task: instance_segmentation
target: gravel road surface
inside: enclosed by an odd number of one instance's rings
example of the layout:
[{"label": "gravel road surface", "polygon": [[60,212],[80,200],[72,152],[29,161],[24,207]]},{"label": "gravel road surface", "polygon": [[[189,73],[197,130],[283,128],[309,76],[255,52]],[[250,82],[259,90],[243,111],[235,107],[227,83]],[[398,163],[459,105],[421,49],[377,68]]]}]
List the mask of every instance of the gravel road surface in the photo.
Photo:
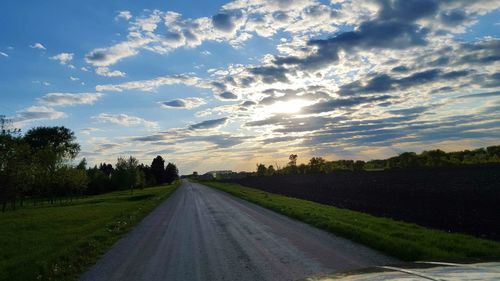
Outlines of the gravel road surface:
[{"label": "gravel road surface", "polygon": [[161,204],[127,235],[119,241],[87,272],[81,276],[81,280],[213,280],[294,280],[313,275],[357,268],[396,263],[398,261],[366,247],[328,233],[219,191],[200,184],[185,181],[166,201]]}]

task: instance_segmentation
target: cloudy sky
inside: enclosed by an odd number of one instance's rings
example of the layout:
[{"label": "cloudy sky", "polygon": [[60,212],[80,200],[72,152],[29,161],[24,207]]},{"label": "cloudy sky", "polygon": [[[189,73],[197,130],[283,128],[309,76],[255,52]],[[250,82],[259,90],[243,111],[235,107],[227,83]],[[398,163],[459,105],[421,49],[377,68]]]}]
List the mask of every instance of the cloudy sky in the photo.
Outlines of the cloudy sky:
[{"label": "cloudy sky", "polygon": [[310,156],[322,156],[328,159],[370,159],[391,156],[406,151],[419,151],[440,148],[446,151],[500,144],[500,1],[444,0],[333,0],[329,1],[299,0],[239,0],[233,1],[179,0],[51,1],[5,0],[0,5],[0,114],[13,118],[16,125],[25,131],[34,126],[64,125],[75,131],[82,146],[82,155],[92,164],[104,161],[114,163],[119,155],[133,155],[148,164],[158,153],[178,165],[183,173],[220,169],[253,170],[257,162],[284,165],[290,153],[299,154],[299,162],[305,162]]}]

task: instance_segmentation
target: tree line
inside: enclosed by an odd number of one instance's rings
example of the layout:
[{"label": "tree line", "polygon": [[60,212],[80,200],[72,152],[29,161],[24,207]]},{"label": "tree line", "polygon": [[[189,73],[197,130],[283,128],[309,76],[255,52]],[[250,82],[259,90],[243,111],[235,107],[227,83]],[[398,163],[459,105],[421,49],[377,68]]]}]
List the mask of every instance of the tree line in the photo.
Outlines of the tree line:
[{"label": "tree line", "polygon": [[99,166],[95,165],[94,167],[87,169],[88,182],[86,194],[97,194],[130,188],[141,188],[145,187],[171,183],[179,178],[178,170],[175,164],[169,162],[165,167],[165,161],[161,156],[157,156],[152,161],[151,166],[139,164],[138,160],[133,157],[125,158],[118,158],[117,162],[113,168],[112,164],[101,163]]},{"label": "tree line", "polygon": [[290,154],[288,164],[283,167],[261,164],[257,164],[255,175],[260,176],[282,175],[307,174],[330,173],[336,171],[363,171],[403,169],[433,168],[438,167],[451,167],[468,165],[489,164],[496,164],[500,163],[500,145],[472,150],[468,150],[452,152],[445,152],[439,149],[427,151],[418,154],[414,152],[405,152],[397,156],[384,159],[377,159],[368,161],[356,160],[342,160],[328,161],[320,157],[312,157],[307,164],[297,165],[298,155],[294,154]]},{"label": "tree line", "polygon": [[103,163],[88,169],[85,158],[76,165],[72,163],[80,152],[80,146],[77,142],[74,132],[64,127],[38,127],[30,129],[23,135],[19,129],[13,128],[12,122],[0,115],[0,203],[3,212],[9,202],[14,210],[28,199],[34,204],[48,202],[52,204],[57,200],[71,201],[77,196],[96,194],[118,190],[141,188],[172,182],[178,178],[178,170],[174,163],[168,163],[165,168],[165,161],[160,155],[153,159],[151,166],[140,164],[138,160],[131,156],[127,158],[119,157],[114,167],[110,164]]}]

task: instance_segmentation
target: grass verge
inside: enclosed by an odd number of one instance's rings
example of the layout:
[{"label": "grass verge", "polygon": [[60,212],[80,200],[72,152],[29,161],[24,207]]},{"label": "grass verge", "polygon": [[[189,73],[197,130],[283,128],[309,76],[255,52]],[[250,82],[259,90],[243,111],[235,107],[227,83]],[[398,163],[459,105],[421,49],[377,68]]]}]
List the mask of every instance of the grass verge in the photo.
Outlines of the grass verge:
[{"label": "grass verge", "polygon": [[254,203],[338,235],[360,243],[390,255],[406,261],[423,260],[443,260],[469,258],[500,258],[500,243],[493,241],[476,238],[468,235],[447,232],[426,228],[415,224],[397,221],[388,218],[376,217],[368,214],[303,200],[270,193],[232,183],[202,182],[206,185],[226,192],[235,196]]},{"label": "grass verge", "polygon": [[36,207],[26,207],[13,212],[0,213],[0,280],[74,280],[90,266],[120,238],[139,222],[161,202],[174,192],[181,182],[176,182],[171,185],[147,188],[142,190],[137,190],[132,194],[128,191],[122,191],[93,196],[78,200],[71,204]]}]

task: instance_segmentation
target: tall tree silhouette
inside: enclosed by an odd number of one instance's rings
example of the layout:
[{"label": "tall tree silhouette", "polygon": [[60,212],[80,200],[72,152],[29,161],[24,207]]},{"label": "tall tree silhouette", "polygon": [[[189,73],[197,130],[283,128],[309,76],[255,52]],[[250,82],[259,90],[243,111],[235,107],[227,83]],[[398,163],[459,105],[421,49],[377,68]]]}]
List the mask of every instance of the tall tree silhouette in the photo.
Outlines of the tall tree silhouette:
[{"label": "tall tree silhouette", "polygon": [[179,178],[179,172],[175,164],[171,163],[168,163],[165,170],[166,175],[166,179],[167,183],[170,183]]},{"label": "tall tree silhouette", "polygon": [[159,155],[153,159],[151,166],[151,171],[157,183],[160,184],[167,182],[166,176],[165,165],[165,160]]}]

